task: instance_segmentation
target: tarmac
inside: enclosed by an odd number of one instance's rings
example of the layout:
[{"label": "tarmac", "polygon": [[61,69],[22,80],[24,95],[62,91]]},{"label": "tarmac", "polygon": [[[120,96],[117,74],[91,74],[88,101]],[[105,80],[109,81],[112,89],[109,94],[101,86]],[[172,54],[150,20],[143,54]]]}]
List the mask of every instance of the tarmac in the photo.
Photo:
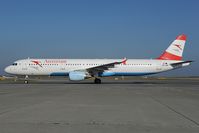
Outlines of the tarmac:
[{"label": "tarmac", "polygon": [[90,80],[78,83],[66,81],[35,81],[30,84],[24,84],[19,81],[18,82],[8,81],[0,81],[0,133],[64,133],[68,132],[73,133],[130,133],[134,132],[139,133],[169,133],[199,133],[199,80],[190,78],[190,79],[179,78],[167,79],[134,79],[120,80],[104,79],[102,80],[103,84],[94,84]]}]

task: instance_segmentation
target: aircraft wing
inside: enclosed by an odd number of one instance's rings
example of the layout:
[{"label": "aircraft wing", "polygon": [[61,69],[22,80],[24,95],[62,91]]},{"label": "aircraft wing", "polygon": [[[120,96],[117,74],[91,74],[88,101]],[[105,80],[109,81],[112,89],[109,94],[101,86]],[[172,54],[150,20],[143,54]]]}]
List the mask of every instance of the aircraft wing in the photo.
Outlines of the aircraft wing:
[{"label": "aircraft wing", "polygon": [[113,68],[116,66],[114,65],[122,64],[126,64],[127,59],[125,57],[122,61],[114,62],[101,65],[89,68],[85,69],[92,75],[94,75],[101,72],[105,72],[103,71],[110,69],[108,68]]}]

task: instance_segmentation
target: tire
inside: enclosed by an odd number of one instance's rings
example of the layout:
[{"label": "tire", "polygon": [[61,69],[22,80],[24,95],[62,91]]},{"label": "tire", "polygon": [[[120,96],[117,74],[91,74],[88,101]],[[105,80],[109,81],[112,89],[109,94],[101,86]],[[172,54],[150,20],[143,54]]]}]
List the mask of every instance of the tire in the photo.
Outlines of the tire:
[{"label": "tire", "polygon": [[94,83],[97,84],[101,84],[101,79],[95,78]]}]

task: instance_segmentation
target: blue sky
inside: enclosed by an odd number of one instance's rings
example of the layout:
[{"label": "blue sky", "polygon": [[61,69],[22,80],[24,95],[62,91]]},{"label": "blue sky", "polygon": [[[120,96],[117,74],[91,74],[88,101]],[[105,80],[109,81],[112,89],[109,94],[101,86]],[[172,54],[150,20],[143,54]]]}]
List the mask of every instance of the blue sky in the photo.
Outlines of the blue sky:
[{"label": "blue sky", "polygon": [[4,74],[3,68],[18,59],[30,58],[121,58],[125,57],[130,58],[156,58],[164,51],[175,38],[178,35],[183,33],[187,35],[188,39],[185,47],[184,56],[184,60],[195,60],[196,62],[192,66],[178,70],[169,72],[164,75],[181,76],[195,76],[199,75],[199,65],[198,61],[199,57],[199,38],[198,34],[199,28],[199,7],[198,9],[199,1],[195,0],[149,0],[67,0],[59,1],[61,0],[12,0],[7,0],[3,1],[0,1],[0,54],[0,74]]}]

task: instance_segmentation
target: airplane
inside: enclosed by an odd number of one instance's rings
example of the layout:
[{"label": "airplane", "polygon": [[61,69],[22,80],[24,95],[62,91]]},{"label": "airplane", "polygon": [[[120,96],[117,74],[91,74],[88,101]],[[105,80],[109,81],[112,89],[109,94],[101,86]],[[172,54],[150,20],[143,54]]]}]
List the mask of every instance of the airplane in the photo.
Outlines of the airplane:
[{"label": "airplane", "polygon": [[183,34],[177,37],[170,45],[158,58],[152,59],[125,59],[127,58],[121,59],[32,59],[30,58],[16,61],[11,65],[5,68],[5,72],[12,75],[19,76],[24,76],[25,78],[24,83],[28,83],[28,76],[60,76],[69,77],[69,80],[74,81],[79,81],[91,78],[93,78],[95,84],[101,84],[101,77],[116,76],[141,76],[155,74],[167,71],[184,67],[190,65],[192,61],[188,60],[187,62],[182,60],[184,48],[187,36]]}]

